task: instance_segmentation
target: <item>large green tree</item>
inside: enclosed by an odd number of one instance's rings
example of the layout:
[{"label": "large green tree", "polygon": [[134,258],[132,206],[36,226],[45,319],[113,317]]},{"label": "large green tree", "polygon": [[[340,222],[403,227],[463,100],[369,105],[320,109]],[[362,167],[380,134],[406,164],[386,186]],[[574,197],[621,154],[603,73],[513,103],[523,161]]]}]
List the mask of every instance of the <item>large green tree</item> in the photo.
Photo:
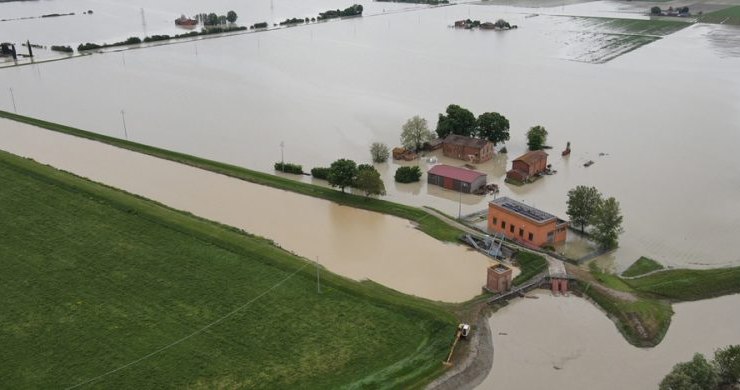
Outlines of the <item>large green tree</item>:
[{"label": "large green tree", "polygon": [[433,133],[428,129],[427,120],[418,116],[414,116],[407,121],[402,127],[402,130],[400,140],[403,146],[407,149],[417,151],[421,149],[424,143],[433,139]]},{"label": "large green tree", "polygon": [[329,168],[329,173],[327,178],[329,183],[332,187],[339,187],[343,193],[346,187],[352,186],[358,171],[356,163],[354,161],[347,159],[339,159],[332,163]]},{"label": "large green tree", "polygon": [[477,135],[481,138],[486,139],[495,145],[501,142],[504,142],[510,139],[509,132],[510,125],[508,119],[499,113],[493,112],[487,112],[480,115],[477,120]]},{"label": "large green tree", "polygon": [[713,367],[702,354],[696,353],[691,361],[677,364],[673,367],[672,371],[662,380],[659,386],[659,390],[714,390],[718,389],[719,377]]},{"label": "large green tree", "polygon": [[370,150],[371,155],[373,162],[378,163],[383,163],[387,161],[390,155],[389,147],[383,143],[376,142],[371,145]]},{"label": "large green tree", "polygon": [[443,138],[451,134],[456,134],[466,136],[471,136],[475,134],[476,128],[476,119],[473,113],[466,109],[454,104],[450,104],[446,110],[446,115],[440,113],[436,130],[437,135],[441,138]]},{"label": "large green tree", "polygon": [[737,384],[740,380],[740,345],[732,345],[725,348],[716,349],[713,363],[722,382],[728,384]]},{"label": "large green tree", "polygon": [[364,192],[366,196],[377,195],[385,195],[385,187],[378,171],[374,169],[361,169],[358,173],[355,182],[354,187]]},{"label": "large green tree", "polygon": [[618,246],[618,237],[623,231],[622,225],[623,219],[621,214],[619,202],[615,198],[611,197],[600,202],[592,218],[591,223],[593,227],[591,234],[594,240],[603,248],[614,248]]},{"label": "large green tree", "polygon": [[231,10],[227,12],[226,18],[229,23],[235,23],[238,17],[236,12],[232,10]]},{"label": "large green tree", "polygon": [[580,227],[581,232],[584,232],[586,226],[590,224],[599,206],[602,201],[602,197],[598,190],[594,187],[581,186],[574,187],[568,192],[567,209],[566,213],[570,218],[572,224]]},{"label": "large green tree", "polygon": [[531,127],[527,133],[528,144],[529,150],[538,150],[543,149],[546,143],[548,133],[543,126],[537,125],[538,126]]}]

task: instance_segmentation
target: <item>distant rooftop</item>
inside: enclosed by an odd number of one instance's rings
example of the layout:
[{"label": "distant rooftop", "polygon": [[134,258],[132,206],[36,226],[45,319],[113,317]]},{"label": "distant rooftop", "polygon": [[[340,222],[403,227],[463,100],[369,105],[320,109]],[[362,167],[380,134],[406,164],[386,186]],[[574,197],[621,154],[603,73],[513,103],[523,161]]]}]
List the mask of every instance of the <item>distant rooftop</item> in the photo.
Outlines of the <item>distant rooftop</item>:
[{"label": "distant rooftop", "polygon": [[489,141],[482,139],[453,134],[446,136],[442,143],[449,144],[478,148],[482,148],[487,145]]},{"label": "distant rooftop", "polygon": [[542,223],[559,219],[553,215],[518,201],[505,197],[500,197],[490,202],[490,203],[528,218],[538,223]]},{"label": "distant rooftop", "polygon": [[523,155],[518,157],[513,161],[522,161],[529,165],[541,159],[546,159],[548,155],[547,153],[541,150],[532,151],[528,152]]},{"label": "distant rooftop", "polygon": [[471,183],[477,179],[482,176],[488,176],[484,173],[467,169],[450,166],[448,165],[441,164],[433,167],[427,173],[440,176],[447,177],[464,182]]}]

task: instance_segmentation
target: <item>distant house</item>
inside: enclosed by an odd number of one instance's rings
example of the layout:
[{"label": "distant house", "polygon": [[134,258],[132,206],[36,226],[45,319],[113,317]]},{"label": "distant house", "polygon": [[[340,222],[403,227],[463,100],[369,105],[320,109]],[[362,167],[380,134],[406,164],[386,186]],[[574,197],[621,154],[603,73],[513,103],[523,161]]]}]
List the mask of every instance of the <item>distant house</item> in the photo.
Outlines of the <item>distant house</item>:
[{"label": "distant house", "polygon": [[547,158],[548,154],[541,150],[537,150],[535,151],[531,151],[513,160],[512,169],[507,172],[507,179],[511,179],[522,182],[527,182],[547,169]]},{"label": "distant house", "polygon": [[481,187],[485,186],[487,178],[487,174],[471,170],[445,165],[436,165],[428,171],[428,183],[464,193],[472,193]]},{"label": "distant house", "polygon": [[488,231],[494,233],[502,233],[508,238],[526,245],[537,247],[565,242],[567,232],[568,222],[548,213],[506,197],[501,197],[490,202],[488,214]]},{"label": "distant house", "polygon": [[443,155],[473,163],[481,163],[490,160],[493,156],[494,152],[492,143],[486,140],[458,135],[453,134],[446,137],[442,143]]}]

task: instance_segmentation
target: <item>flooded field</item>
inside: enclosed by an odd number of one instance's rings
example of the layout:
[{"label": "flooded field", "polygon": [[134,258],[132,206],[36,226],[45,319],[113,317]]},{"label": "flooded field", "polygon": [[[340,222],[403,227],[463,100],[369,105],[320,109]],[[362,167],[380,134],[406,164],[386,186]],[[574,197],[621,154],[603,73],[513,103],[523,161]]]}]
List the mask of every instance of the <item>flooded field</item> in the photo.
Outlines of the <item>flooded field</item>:
[{"label": "flooded field", "polygon": [[272,239],[281,247],[312,260],[318,259],[321,265],[338,274],[359,280],[369,279],[399,291],[435,300],[458,302],[467,300],[479,294],[486,280],[486,269],[491,263],[488,258],[463,246],[442,243],[417,230],[403,219],[338,205],[330,202],[258,185],[91,141],[47,131],[2,119],[0,123],[0,137],[3,141],[2,149],[162,203],[174,208],[187,211],[199,216],[243,229],[251,233]]},{"label": "flooded field", "polygon": [[[403,121],[419,113],[435,127],[437,114],[454,102],[475,112],[497,111],[511,119],[510,152],[478,167],[508,195],[564,217],[566,192],[578,184],[593,185],[621,202],[626,231],[613,258],[620,270],[643,254],[673,266],[716,266],[740,264],[740,256],[729,244],[740,231],[740,155],[732,150],[740,141],[740,56],[736,45],[740,29],[726,26],[692,25],[601,64],[577,62],[582,57],[604,58],[604,40],[590,36],[593,22],[573,15],[645,18],[633,7],[610,1],[540,8],[467,4],[397,13],[168,46],[100,55],[0,71],[0,85],[13,89],[17,112],[123,138],[122,109],[125,113],[128,139],[268,172],[280,157],[280,143],[285,141],[285,159],[310,169],[344,157],[367,163],[369,143],[380,141],[396,146]],[[483,210],[490,198],[460,195],[424,184],[402,185],[392,182],[397,163],[379,165],[391,200],[414,205],[429,205],[452,215]],[[549,161],[559,173],[522,188],[502,183],[511,160],[526,150],[524,132],[536,123],[547,127],[552,152]],[[154,15],[161,11],[162,29],[173,13],[195,12],[204,6],[194,2],[98,3],[79,1],[77,8],[95,8],[110,18],[123,6],[121,26],[114,23],[98,37],[126,36],[128,29],[141,28],[140,7],[145,7],[148,28],[155,29]],[[277,1],[245,2],[239,20],[262,19],[275,12],[276,19],[344,6],[350,3]],[[3,22],[3,32],[31,31],[40,39],[87,40],[86,35],[50,22],[29,27],[20,22]],[[457,30],[449,27],[455,20],[469,18],[484,20],[504,18],[521,28],[506,32]],[[39,7],[47,3],[56,10],[66,2],[1,4],[0,10]],[[0,108],[13,111],[10,93],[0,91]],[[367,2],[367,12],[382,12],[392,4]],[[574,153],[564,160],[559,153],[570,140]],[[230,8],[231,2],[208,3],[210,9]],[[612,37],[622,30],[597,30]],[[591,168],[582,167],[588,159],[596,162]],[[439,159],[459,165],[464,162]]]},{"label": "flooded field", "polygon": [[479,389],[531,389],[554,388],[593,389],[655,389],[660,381],[676,363],[690,360],[695,352],[700,352],[711,358],[715,349],[740,342],[740,294],[700,302],[682,303],[673,306],[675,313],[671,326],[661,344],[652,349],[639,349],[627,344],[612,322],[590,302],[576,297],[553,297],[548,291],[535,294],[540,299],[525,299],[516,301],[498,312],[489,320],[494,342],[494,367]]}]

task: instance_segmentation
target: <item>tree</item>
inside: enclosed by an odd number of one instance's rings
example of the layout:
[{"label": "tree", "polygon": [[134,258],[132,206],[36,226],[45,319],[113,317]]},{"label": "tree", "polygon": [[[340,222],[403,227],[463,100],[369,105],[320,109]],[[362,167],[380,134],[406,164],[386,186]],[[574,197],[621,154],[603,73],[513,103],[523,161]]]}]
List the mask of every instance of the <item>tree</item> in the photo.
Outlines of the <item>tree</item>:
[{"label": "tree", "polygon": [[395,181],[401,183],[408,183],[415,182],[419,181],[422,174],[420,168],[417,166],[406,166],[398,168],[394,176]]},{"label": "tree", "polygon": [[662,11],[660,7],[658,6],[653,6],[651,9],[651,14],[654,15],[661,15],[662,13]]},{"label": "tree", "polygon": [[736,384],[740,379],[740,345],[733,345],[718,349],[715,351],[713,364],[722,382],[728,384]]},{"label": "tree", "polygon": [[383,143],[374,142],[370,148],[370,152],[372,157],[372,161],[376,163],[385,163],[388,159],[390,154],[388,146]]},{"label": "tree", "polygon": [[447,107],[446,112],[447,115],[439,114],[438,122],[436,130],[437,134],[441,139],[451,134],[456,134],[466,136],[470,136],[474,134],[476,129],[476,119],[472,112],[457,105],[452,104]]},{"label": "tree", "polygon": [[332,163],[329,168],[329,173],[327,179],[329,183],[332,187],[339,187],[343,193],[345,188],[353,185],[357,172],[357,167],[354,161],[347,159],[339,159]]},{"label": "tree", "polygon": [[623,218],[620,211],[619,203],[615,198],[611,197],[599,203],[599,206],[594,213],[591,222],[593,229],[591,233],[595,241],[603,248],[615,248],[618,244],[618,237],[623,231],[622,225]]},{"label": "tree", "polygon": [[231,10],[227,12],[226,18],[229,23],[235,23],[238,18],[238,16],[236,12],[232,10]]},{"label": "tree", "polygon": [[403,146],[407,149],[416,151],[420,150],[423,144],[433,139],[433,133],[428,128],[426,120],[418,116],[414,116],[407,121],[402,127],[402,131],[400,139]]},{"label": "tree", "polygon": [[488,112],[480,115],[477,120],[477,133],[478,137],[486,139],[495,145],[500,142],[504,142],[509,140],[509,131],[510,125],[508,119],[496,112]]},{"label": "tree", "polygon": [[566,213],[570,218],[572,223],[579,226],[582,233],[584,232],[586,226],[590,224],[598,207],[602,201],[602,197],[598,190],[594,187],[578,186],[568,192],[567,209]]},{"label": "tree", "polygon": [[204,25],[217,25],[218,23],[218,15],[214,13],[211,13],[207,15]]},{"label": "tree", "polygon": [[366,196],[375,195],[385,195],[385,187],[378,171],[371,167],[371,169],[362,169],[358,172],[354,187],[364,192]]},{"label": "tree", "polygon": [[545,145],[548,133],[543,126],[537,125],[538,126],[531,127],[527,133],[528,142],[529,150],[538,150],[542,149]]},{"label": "tree", "polygon": [[677,364],[673,367],[672,371],[662,380],[659,386],[659,390],[714,390],[718,388],[719,380],[717,373],[711,365],[702,354],[696,353],[691,361]]}]

